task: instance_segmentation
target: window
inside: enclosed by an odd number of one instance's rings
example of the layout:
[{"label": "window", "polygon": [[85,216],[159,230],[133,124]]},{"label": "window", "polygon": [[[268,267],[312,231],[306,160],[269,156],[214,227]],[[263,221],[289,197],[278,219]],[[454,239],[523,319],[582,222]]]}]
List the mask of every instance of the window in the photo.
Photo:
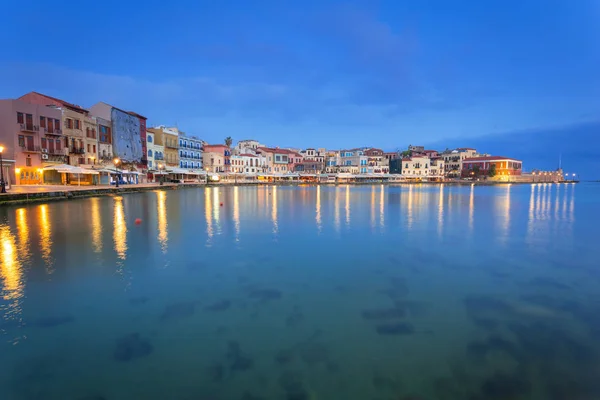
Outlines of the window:
[{"label": "window", "polygon": [[55,144],[56,142],[56,150],[59,151],[61,150],[61,141],[60,139],[56,139]]},{"label": "window", "polygon": [[32,162],[30,157],[28,156],[26,159],[26,166],[30,167],[32,166]]},{"label": "window", "polygon": [[152,157],[153,155],[152,149],[151,151],[149,148],[148,153],[148,157]]},{"label": "window", "polygon": [[18,138],[18,143],[20,147],[25,147],[25,139],[23,135],[19,135]]},{"label": "window", "polygon": [[151,168],[152,168],[152,161],[148,161],[148,167]]},{"label": "window", "polygon": [[41,147],[45,149],[46,147],[47,149],[47,139],[45,138],[41,138]]},{"label": "window", "polygon": [[22,124],[23,122],[24,124],[24,114],[20,112],[17,112],[17,122]]},{"label": "window", "polygon": [[75,122],[74,123],[75,129],[81,129],[80,122],[81,124],[81,121],[77,119],[73,121]]},{"label": "window", "polygon": [[96,153],[96,145],[95,144],[91,147],[93,147],[93,153]]},{"label": "window", "polygon": [[91,151],[91,146],[88,142],[87,147],[87,152],[90,153]]},{"label": "window", "polygon": [[147,138],[147,142],[150,143],[154,142],[153,141],[152,135],[151,137],[150,134]]},{"label": "window", "polygon": [[46,118],[42,116],[40,116],[40,127],[45,128],[46,128]]},{"label": "window", "polygon": [[56,119],[54,121],[55,125],[55,129],[60,129],[60,120]]},{"label": "window", "polygon": [[72,129],[73,125],[73,120],[71,119],[66,119],[66,127],[70,129]]}]

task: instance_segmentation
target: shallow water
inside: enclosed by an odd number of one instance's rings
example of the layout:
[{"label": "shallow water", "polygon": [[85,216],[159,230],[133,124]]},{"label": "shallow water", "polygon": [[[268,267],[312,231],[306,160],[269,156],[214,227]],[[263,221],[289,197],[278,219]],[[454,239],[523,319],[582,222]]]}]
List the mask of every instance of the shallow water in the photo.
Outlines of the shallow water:
[{"label": "shallow water", "polygon": [[600,262],[600,184],[475,187],[436,186],[224,187],[163,191],[0,209],[0,399],[208,399],[371,400],[437,399],[475,400],[494,399],[590,400],[600,398]]}]

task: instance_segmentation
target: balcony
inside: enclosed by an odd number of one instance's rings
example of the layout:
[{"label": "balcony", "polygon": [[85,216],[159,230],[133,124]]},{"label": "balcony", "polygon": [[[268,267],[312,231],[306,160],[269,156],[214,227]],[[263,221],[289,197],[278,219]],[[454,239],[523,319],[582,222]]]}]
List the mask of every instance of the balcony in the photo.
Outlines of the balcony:
[{"label": "balcony", "polygon": [[84,148],[72,147],[69,149],[69,153],[72,154],[85,154],[85,150]]},{"label": "balcony", "polygon": [[44,134],[49,135],[61,136],[62,134],[62,130],[60,129],[51,128],[45,127],[47,128],[41,128],[44,130]]},{"label": "balcony", "polygon": [[162,161],[164,160],[164,156],[162,155],[154,155],[154,160],[158,161]]},{"label": "balcony", "polygon": [[21,151],[27,153],[37,153],[41,152],[41,148],[38,146],[31,145],[27,145],[25,146],[20,146]]},{"label": "balcony", "polygon": [[25,124],[20,124],[20,130],[23,132],[27,132],[34,133],[39,131],[38,126],[31,124],[23,123]]},{"label": "balcony", "polygon": [[176,144],[168,143],[170,144],[166,144],[165,147],[168,148],[175,149],[179,149],[179,146]]}]

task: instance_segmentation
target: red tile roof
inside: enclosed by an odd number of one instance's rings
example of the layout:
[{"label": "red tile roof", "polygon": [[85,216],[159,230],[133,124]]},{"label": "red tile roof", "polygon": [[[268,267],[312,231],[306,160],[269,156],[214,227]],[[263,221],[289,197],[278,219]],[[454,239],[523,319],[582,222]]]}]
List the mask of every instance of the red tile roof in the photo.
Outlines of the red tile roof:
[{"label": "red tile roof", "polygon": [[258,155],[250,154],[241,154],[238,156],[247,157],[258,157]]}]

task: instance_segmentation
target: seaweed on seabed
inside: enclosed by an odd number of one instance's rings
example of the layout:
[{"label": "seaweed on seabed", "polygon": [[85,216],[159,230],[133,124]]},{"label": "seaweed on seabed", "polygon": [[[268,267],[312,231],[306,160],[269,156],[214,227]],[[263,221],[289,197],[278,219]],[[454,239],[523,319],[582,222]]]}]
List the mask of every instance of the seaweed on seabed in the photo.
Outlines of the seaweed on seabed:
[{"label": "seaweed on seabed", "polygon": [[239,343],[235,341],[229,341],[228,344],[227,358],[229,362],[229,365],[232,371],[244,371],[249,369],[253,367],[253,360],[242,352]]},{"label": "seaweed on seabed", "polygon": [[139,358],[147,356],[153,352],[153,345],[147,340],[142,338],[139,333],[133,333],[117,339],[114,354],[114,359],[118,361],[129,361],[135,358]]},{"label": "seaweed on seabed", "polygon": [[304,315],[299,306],[294,306],[293,310],[290,314],[286,319],[286,326],[289,327],[295,327],[304,321]]},{"label": "seaweed on seabed", "polygon": [[231,300],[223,300],[218,302],[217,302],[205,307],[205,310],[215,312],[224,311],[230,308],[231,304]]},{"label": "seaweed on seabed", "polygon": [[37,327],[46,328],[54,327],[72,322],[76,319],[70,315],[66,315],[64,316],[56,316],[44,317],[36,320],[33,325]]},{"label": "seaweed on seabed", "polygon": [[166,306],[161,316],[161,320],[169,320],[176,319],[185,318],[189,317],[193,315],[195,311],[195,302],[191,301],[183,302],[173,303]]}]

